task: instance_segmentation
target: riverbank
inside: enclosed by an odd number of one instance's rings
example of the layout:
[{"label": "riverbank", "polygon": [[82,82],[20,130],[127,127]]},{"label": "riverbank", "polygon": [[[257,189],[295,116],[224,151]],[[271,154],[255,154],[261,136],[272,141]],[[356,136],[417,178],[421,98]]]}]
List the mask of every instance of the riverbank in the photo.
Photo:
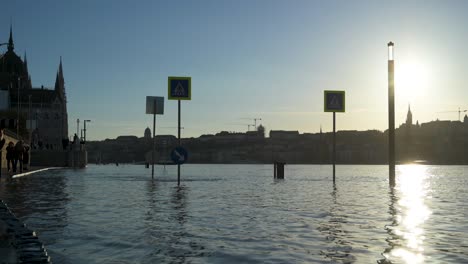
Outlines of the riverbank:
[{"label": "riverbank", "polygon": [[[0,200],[0,256],[2,256],[0,263],[7,264],[20,263],[26,261],[35,261],[35,263],[48,263],[50,260],[43,245],[39,240],[34,231],[29,230],[10,210],[4,202]],[[13,174],[8,172],[7,169],[2,168],[1,173],[0,184],[4,184],[8,181],[17,178],[30,175],[39,172],[55,168],[41,167],[32,167],[20,173]]]},{"label": "riverbank", "polygon": [[34,166],[30,167],[26,170],[24,170],[21,172],[14,173],[10,172],[5,168],[2,168],[1,171],[1,175],[0,182],[13,178],[17,178],[30,175],[36,173],[48,170],[54,169],[58,169],[60,167],[51,167],[37,166]]}]

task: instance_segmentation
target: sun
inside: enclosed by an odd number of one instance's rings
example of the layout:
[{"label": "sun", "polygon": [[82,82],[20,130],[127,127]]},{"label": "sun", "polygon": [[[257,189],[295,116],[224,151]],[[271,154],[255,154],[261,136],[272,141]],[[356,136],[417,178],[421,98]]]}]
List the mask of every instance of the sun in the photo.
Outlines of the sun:
[{"label": "sun", "polygon": [[427,94],[430,81],[430,74],[427,67],[424,63],[416,61],[407,61],[400,64],[395,64],[395,91],[396,95],[400,101],[410,102],[414,102],[423,97]]}]

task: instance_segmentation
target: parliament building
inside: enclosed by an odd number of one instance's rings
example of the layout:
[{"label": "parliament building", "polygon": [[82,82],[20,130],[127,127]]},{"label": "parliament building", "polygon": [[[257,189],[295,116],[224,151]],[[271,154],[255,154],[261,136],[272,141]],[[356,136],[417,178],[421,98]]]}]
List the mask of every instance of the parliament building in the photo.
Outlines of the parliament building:
[{"label": "parliament building", "polygon": [[[23,59],[15,53],[12,28],[10,26],[10,31],[8,43],[0,44],[0,127],[5,128],[11,133],[17,133],[19,138],[31,143],[33,148],[50,149],[61,149],[64,141],[68,140],[68,129],[67,102],[61,57],[56,76],[55,84],[54,88],[38,87],[32,87],[31,77],[28,71],[28,62],[25,54]],[[0,32],[0,43],[2,38]]]}]

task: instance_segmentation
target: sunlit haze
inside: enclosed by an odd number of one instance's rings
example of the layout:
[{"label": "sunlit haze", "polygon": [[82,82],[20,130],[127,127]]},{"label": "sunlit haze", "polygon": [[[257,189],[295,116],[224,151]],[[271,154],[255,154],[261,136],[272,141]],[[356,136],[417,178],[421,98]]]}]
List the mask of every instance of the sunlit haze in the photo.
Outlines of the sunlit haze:
[{"label": "sunlit haze", "polygon": [[[192,101],[182,102],[182,137],[196,137],[223,131],[246,131],[256,117],[268,130],[296,130],[313,133],[332,130],[332,114],[323,112],[323,90],[346,90],[346,113],[337,114],[337,130],[385,130],[387,126],[387,42],[394,42],[396,110],[396,125],[403,123],[410,103],[414,121],[425,122],[438,119],[457,120],[458,113],[436,113],[468,108],[468,90],[466,85],[468,28],[468,1],[176,1],[8,1],[2,4],[0,20],[0,43],[7,42],[11,22],[16,53],[22,56],[26,51],[33,87],[53,87],[60,56],[62,56],[68,103],[69,134],[76,132],[76,119],[89,119],[88,139],[97,140],[125,135],[143,136],[144,129],[152,126],[152,116],[145,114],[145,96],[167,96],[167,76],[192,76]],[[177,134],[177,101],[165,101],[165,115],[157,117],[157,134]],[[6,52],[3,45],[0,52]]]}]

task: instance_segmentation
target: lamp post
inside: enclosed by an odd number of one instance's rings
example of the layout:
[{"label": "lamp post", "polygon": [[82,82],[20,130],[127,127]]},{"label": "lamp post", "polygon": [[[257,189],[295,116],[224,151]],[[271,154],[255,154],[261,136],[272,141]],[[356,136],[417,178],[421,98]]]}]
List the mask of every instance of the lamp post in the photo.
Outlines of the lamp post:
[{"label": "lamp post", "polygon": [[394,86],[394,43],[389,41],[388,46],[388,110],[389,118],[388,116],[389,128],[389,133],[388,131],[389,139],[388,144],[389,144],[388,148],[389,154],[388,152],[389,158],[388,156],[389,164],[389,181],[390,185],[395,186],[395,109]]},{"label": "lamp post", "polygon": [[78,118],[76,122],[77,122],[77,133],[76,134],[78,138],[79,132],[79,124],[80,120]]},{"label": "lamp post", "polygon": [[18,77],[18,91],[17,98],[18,96],[17,105],[17,134],[18,140],[20,136],[19,135],[19,125],[20,121],[19,123],[20,115],[20,77]]},{"label": "lamp post", "polygon": [[31,94],[29,94],[29,109],[28,113],[29,119],[29,144],[32,145],[32,121],[31,104]]},{"label": "lamp post", "polygon": [[83,141],[85,145],[86,143],[86,122],[91,122],[91,120],[85,120],[83,121],[84,125],[84,134]]}]

